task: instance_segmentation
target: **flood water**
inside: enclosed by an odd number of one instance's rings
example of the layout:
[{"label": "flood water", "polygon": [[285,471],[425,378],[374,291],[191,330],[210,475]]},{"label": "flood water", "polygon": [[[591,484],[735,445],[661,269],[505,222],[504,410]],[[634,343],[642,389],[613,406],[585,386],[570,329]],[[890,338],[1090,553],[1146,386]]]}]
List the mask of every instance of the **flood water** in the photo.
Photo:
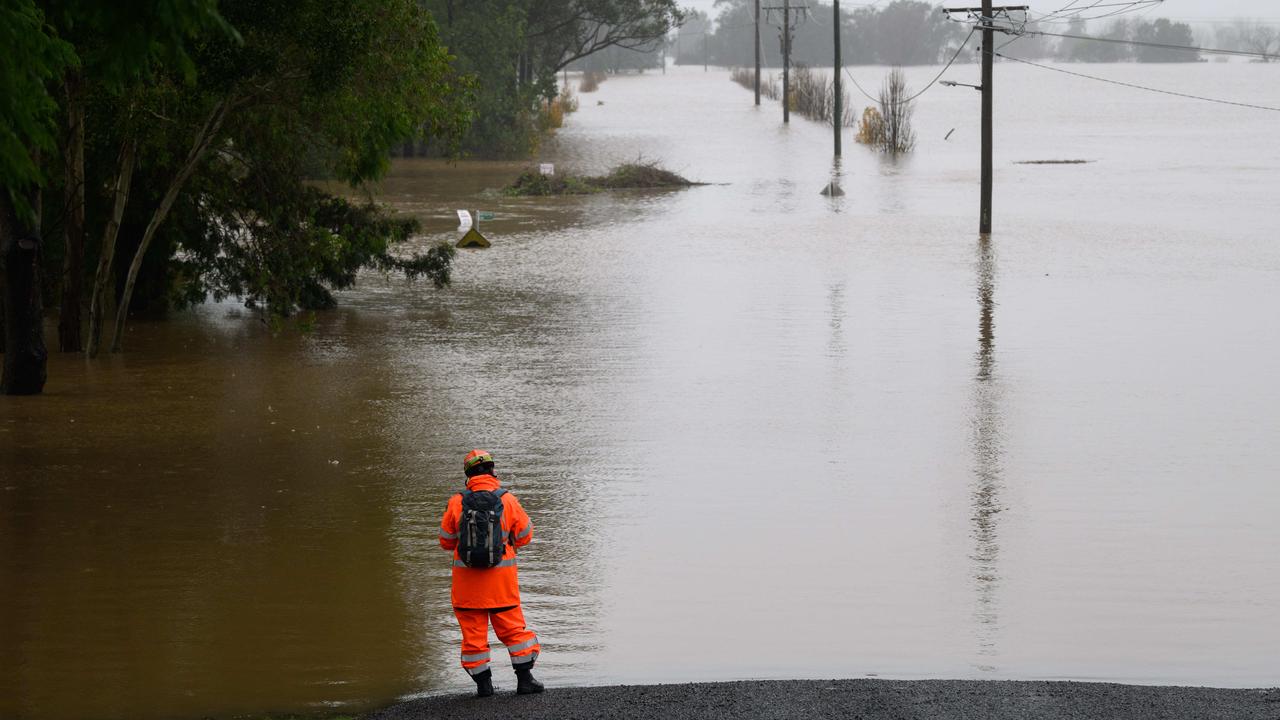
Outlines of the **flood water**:
[{"label": "flood water", "polygon": [[[127,354],[95,361],[54,356],[46,396],[0,401],[0,718],[190,718],[256,712],[370,708],[410,694],[466,690],[436,527],[467,449],[486,447],[534,519],[536,541],[520,558],[526,613],[545,644],[538,672],[549,685],[836,677],[1062,679],[1242,687],[1280,685],[1280,320],[1280,114],[1150,94],[1005,63],[997,67],[995,235],[978,240],[978,94],[936,87],[918,101],[916,153],[892,162],[846,140],[844,163],[832,167],[829,129],[799,117],[783,128],[776,102],[759,107],[720,70],[609,78],[537,158],[588,174],[642,156],[712,185],[676,192],[517,200],[485,192],[511,181],[522,164],[399,161],[378,197],[424,220],[424,244],[457,237],[455,208],[488,209],[492,250],[459,252],[450,290],[371,274],[309,333],[273,330],[230,303],[131,328]],[[1098,75],[1200,95],[1280,107],[1280,66],[1238,64],[1071,66]],[[860,84],[877,87],[885,69],[855,68]],[[499,684],[512,688],[501,650],[494,653]],[[819,196],[834,172],[847,195]],[[937,69],[914,68],[908,78],[920,88]],[[1018,162],[1085,159],[1080,165],[1025,165]],[[972,65],[949,77],[977,82]]]}]

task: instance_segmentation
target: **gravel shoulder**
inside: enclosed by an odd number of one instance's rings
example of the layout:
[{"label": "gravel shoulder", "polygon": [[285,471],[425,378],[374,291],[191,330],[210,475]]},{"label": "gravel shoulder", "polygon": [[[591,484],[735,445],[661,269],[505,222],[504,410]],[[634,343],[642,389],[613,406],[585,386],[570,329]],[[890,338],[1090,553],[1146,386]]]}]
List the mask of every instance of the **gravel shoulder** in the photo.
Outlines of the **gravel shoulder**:
[{"label": "gravel shoulder", "polygon": [[959,720],[1065,720],[1069,719],[1198,720],[1280,720],[1280,689],[1223,689],[1188,687],[1159,687],[1077,682],[922,681],[856,680],[755,681],[666,685],[551,688],[543,695],[515,696],[511,680],[499,687],[497,696],[483,700],[464,695],[439,696],[405,702],[368,714],[366,720],[409,720],[445,718],[452,720],[488,720],[632,718],[729,718],[736,720],[835,718],[851,720],[905,720],[945,718]]}]

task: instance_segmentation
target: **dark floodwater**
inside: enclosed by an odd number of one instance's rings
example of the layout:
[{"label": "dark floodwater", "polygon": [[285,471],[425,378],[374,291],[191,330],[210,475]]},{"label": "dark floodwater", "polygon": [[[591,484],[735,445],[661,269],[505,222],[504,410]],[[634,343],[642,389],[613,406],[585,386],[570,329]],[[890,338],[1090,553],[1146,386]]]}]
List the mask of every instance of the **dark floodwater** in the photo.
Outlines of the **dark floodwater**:
[{"label": "dark floodwater", "polygon": [[[996,236],[977,240],[977,94],[934,88],[918,105],[919,150],[906,160],[886,161],[849,142],[842,167],[831,166],[828,130],[799,118],[783,129],[776,103],[759,108],[720,71],[609,78],[540,158],[587,173],[643,156],[713,185],[670,194],[632,193],[549,200],[508,199],[488,192],[513,178],[519,164],[400,162],[378,192],[383,200],[424,219],[423,244],[456,237],[456,207],[494,211],[492,250],[460,253],[451,290],[370,275],[309,333],[272,332],[248,312],[218,304],[164,323],[133,325],[127,355],[93,362],[56,356],[46,396],[0,401],[0,718],[160,718],[374,706],[411,693],[464,690],[436,525],[468,448],[487,447],[537,523],[537,541],[520,560],[528,615],[546,644],[540,672],[551,685],[769,677],[1056,678],[1236,686],[1280,684],[1280,380],[1279,146],[1277,114],[1207,105],[1003,65],[998,78]],[[1210,63],[1191,67],[1101,66],[1094,73],[1187,92],[1280,106],[1277,66]],[[817,194],[835,172],[848,194],[832,201]],[[1050,158],[1092,160],[1070,167],[1015,164]],[[863,86],[878,84],[882,70],[858,68]],[[936,70],[911,70],[916,87]]]}]

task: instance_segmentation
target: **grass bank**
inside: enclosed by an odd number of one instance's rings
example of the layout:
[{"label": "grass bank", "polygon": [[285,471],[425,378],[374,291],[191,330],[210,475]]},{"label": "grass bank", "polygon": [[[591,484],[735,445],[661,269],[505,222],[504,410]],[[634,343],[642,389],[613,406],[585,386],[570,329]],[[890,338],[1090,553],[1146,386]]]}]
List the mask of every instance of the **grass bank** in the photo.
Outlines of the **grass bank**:
[{"label": "grass bank", "polygon": [[691,181],[676,173],[661,167],[656,163],[639,161],[618,166],[605,175],[592,177],[583,177],[562,173],[543,175],[535,168],[522,173],[513,183],[504,189],[504,194],[517,197],[590,194],[609,190],[632,189],[673,189],[684,188],[705,184]]}]

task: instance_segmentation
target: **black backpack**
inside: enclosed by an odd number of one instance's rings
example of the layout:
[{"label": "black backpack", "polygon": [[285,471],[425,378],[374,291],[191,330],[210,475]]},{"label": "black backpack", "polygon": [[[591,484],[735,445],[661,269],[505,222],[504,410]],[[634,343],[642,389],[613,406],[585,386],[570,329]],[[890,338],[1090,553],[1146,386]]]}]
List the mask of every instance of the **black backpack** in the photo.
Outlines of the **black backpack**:
[{"label": "black backpack", "polygon": [[506,537],[502,528],[503,504],[502,497],[507,492],[504,488],[493,491],[474,491],[466,490],[462,492],[462,508],[459,526],[459,538],[457,550],[459,558],[467,567],[481,569],[493,568],[502,560],[505,551]]}]

